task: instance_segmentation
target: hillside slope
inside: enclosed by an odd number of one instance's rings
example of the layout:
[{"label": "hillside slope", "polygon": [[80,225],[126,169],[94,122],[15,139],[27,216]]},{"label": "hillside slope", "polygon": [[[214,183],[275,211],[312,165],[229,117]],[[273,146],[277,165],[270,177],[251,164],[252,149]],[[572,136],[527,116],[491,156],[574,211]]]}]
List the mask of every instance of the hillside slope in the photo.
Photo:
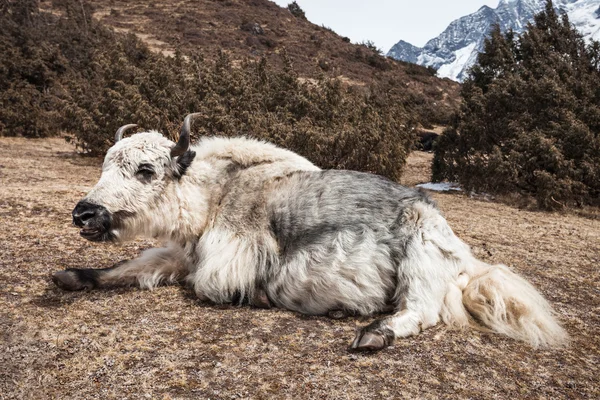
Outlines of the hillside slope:
[{"label": "hillside slope", "polygon": [[[155,50],[171,56],[177,47],[185,53],[198,52],[211,59],[220,51],[226,51],[233,60],[254,59],[266,56],[270,65],[282,67],[282,60],[279,55],[284,49],[293,61],[294,69],[303,77],[310,79],[323,74],[335,76],[352,85],[367,86],[374,83],[383,83],[402,88],[409,94],[417,107],[427,106],[429,110],[421,114],[433,115],[433,123],[438,123],[457,107],[459,85],[447,79],[438,79],[426,68],[384,57],[364,46],[351,43],[328,28],[315,25],[306,20],[294,17],[289,11],[268,0],[220,0],[147,1],[99,0],[93,2],[95,18],[121,32],[133,32]],[[49,1],[41,1],[42,9],[58,12]]]}]

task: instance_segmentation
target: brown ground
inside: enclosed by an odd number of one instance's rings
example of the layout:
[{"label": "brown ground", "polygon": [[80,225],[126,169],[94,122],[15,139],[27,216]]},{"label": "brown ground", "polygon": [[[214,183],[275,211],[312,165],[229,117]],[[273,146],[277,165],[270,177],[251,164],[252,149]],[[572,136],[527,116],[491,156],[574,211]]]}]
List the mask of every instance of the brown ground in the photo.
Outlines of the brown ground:
[{"label": "brown ground", "polygon": [[[68,267],[103,267],[136,254],[151,242],[137,242],[120,247],[84,241],[70,224],[70,211],[78,199],[94,184],[99,175],[99,161],[73,155],[71,147],[58,139],[40,141],[0,138],[0,296],[0,399],[9,398],[162,398],[467,398],[600,398],[599,344],[600,311],[599,306],[600,220],[573,215],[524,211],[501,204],[473,199],[461,194],[433,194],[456,231],[485,261],[505,262],[531,280],[554,305],[574,341],[567,350],[538,350],[494,334],[450,331],[441,325],[416,337],[398,341],[395,346],[376,354],[350,354],[346,348],[357,327],[369,321],[356,319],[337,321],[319,317],[306,317],[282,310],[265,310],[200,304],[182,287],[162,287],[153,292],[131,289],[70,293],[56,289],[48,279],[51,272]],[[417,153],[411,157],[405,181],[413,183],[427,179],[429,154]]]}]

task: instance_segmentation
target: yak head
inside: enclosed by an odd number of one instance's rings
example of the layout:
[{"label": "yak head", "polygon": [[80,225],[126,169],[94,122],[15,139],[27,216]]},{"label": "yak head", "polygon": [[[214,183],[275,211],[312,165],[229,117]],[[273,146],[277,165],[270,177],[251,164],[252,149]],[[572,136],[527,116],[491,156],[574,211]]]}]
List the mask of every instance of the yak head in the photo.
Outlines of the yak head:
[{"label": "yak head", "polygon": [[197,114],[191,114],[186,117],[177,144],[171,141],[154,131],[139,133],[124,139],[123,134],[126,130],[137,126],[132,124],[123,126],[116,132],[114,145],[108,150],[103,165],[100,180],[90,192],[77,204],[72,213],[73,224],[80,228],[80,236],[92,241],[118,241],[141,235],[156,235],[154,225],[167,224],[177,202],[173,195],[175,186],[186,172],[195,157],[195,152],[190,150],[190,130],[191,120]]}]

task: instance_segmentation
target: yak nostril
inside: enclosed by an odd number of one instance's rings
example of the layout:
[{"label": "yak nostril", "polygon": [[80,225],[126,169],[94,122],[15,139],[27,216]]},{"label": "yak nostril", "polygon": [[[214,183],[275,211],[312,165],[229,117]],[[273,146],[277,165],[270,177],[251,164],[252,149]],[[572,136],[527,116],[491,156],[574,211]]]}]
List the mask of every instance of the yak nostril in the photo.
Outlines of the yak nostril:
[{"label": "yak nostril", "polygon": [[87,224],[93,219],[98,216],[101,208],[102,207],[86,201],[80,201],[76,206],[72,213],[73,220],[73,224],[77,226],[82,227]]},{"label": "yak nostril", "polygon": [[85,223],[96,215],[96,211],[94,210],[87,210],[74,216],[74,218],[78,219],[79,220],[83,223]]}]

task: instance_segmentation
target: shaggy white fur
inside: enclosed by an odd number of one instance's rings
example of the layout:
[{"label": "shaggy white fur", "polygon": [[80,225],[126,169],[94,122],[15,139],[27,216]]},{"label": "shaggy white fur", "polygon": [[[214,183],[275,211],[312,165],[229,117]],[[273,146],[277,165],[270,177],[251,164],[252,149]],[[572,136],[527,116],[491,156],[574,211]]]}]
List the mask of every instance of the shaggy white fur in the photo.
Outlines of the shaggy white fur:
[{"label": "shaggy white fur", "polygon": [[[565,344],[567,335],[557,322],[549,304],[530,284],[503,265],[490,266],[474,258],[468,246],[455,235],[433,202],[421,192],[406,188],[377,176],[346,171],[322,171],[301,156],[268,143],[242,138],[205,138],[181,156],[171,158],[170,151],[174,144],[156,132],[145,132],[120,141],[107,152],[100,181],[83,200],[110,213],[110,238],[120,241],[140,236],[159,238],[169,243],[166,247],[147,251],[139,258],[105,270],[73,270],[57,273],[54,280],[64,288],[75,289],[83,287],[134,283],[150,289],[162,283],[184,281],[192,286],[199,298],[223,302],[263,299],[270,304],[308,314],[325,314],[338,310],[348,313],[367,315],[393,308],[394,312],[359,331],[351,347],[364,350],[381,349],[395,338],[413,335],[440,322],[461,327],[474,324],[538,346]],[[181,157],[192,163],[182,168]]]}]

